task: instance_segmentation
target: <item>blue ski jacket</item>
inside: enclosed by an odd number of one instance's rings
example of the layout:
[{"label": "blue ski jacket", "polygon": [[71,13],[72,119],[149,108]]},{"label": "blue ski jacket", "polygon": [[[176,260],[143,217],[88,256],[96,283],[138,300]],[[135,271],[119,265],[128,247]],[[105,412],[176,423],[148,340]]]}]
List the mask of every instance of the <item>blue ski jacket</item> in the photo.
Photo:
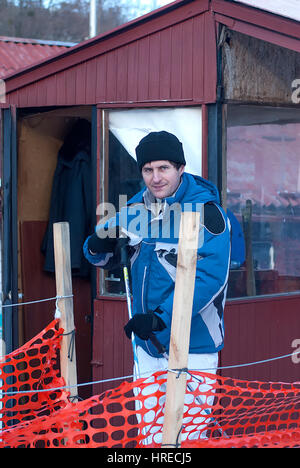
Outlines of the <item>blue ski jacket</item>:
[{"label": "blue ski jacket", "polygon": [[[183,211],[202,210],[201,224],[199,234],[195,283],[190,339],[189,353],[213,353],[222,349],[224,344],[224,311],[230,260],[230,222],[220,205],[218,190],[212,183],[199,176],[183,173],[181,184],[173,196],[165,199],[161,212],[153,214],[151,194],[146,188],[136,194],[118,214],[107,221],[106,227],[121,226],[124,232],[129,236],[131,249],[131,269],[133,304],[132,313],[146,313],[159,308],[162,313],[158,316],[165,322],[166,328],[155,334],[168,353],[169,347],[174,294],[179,234],[180,213]],[[203,214],[204,204],[214,204],[222,221],[222,229],[217,234],[210,231],[206,224]],[[88,238],[84,245],[84,254],[93,265],[109,269],[114,266],[115,259],[113,253],[91,255],[87,246]],[[145,341],[136,337],[136,343],[155,358],[160,356],[150,340]],[[95,228],[102,229],[103,225]]]}]

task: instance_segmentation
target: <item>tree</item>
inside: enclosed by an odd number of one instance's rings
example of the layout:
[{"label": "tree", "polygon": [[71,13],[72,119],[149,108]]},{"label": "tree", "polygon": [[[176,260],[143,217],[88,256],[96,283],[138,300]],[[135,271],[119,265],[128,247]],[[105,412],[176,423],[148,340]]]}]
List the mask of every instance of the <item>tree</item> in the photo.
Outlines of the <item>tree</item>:
[{"label": "tree", "polygon": [[[46,7],[42,0],[0,0],[0,9],[1,13],[0,22],[0,36],[6,36],[57,41],[80,42],[88,37],[89,33],[89,0],[50,0]],[[117,0],[98,0],[98,33],[112,29],[129,20],[128,17],[129,7],[123,4],[117,4]]]}]

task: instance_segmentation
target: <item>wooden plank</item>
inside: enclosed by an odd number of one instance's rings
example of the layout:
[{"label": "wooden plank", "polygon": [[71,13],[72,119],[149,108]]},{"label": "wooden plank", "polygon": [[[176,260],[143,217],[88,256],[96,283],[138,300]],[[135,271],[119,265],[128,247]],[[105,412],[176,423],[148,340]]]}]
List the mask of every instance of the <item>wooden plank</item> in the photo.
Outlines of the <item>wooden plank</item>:
[{"label": "wooden plank", "polygon": [[94,104],[95,102],[95,95],[97,83],[97,63],[96,59],[92,59],[92,60],[87,61],[86,66],[87,81],[86,94],[86,104]]},{"label": "wooden plank", "polygon": [[[198,239],[200,223],[200,212],[183,212],[181,217],[176,278],[174,298],[172,319],[169,358],[169,369],[185,369],[188,365],[188,358],[190,334],[191,320],[194,292]],[[169,371],[168,374],[164,422],[162,444],[166,447],[173,447],[180,444],[180,436],[186,387],[186,372],[181,373]]]},{"label": "wooden plank", "polygon": [[127,99],[130,101],[136,101],[138,94],[138,76],[139,64],[138,60],[139,42],[137,41],[130,44],[128,50],[128,63],[127,67],[128,73],[128,82]]},{"label": "wooden plank", "polygon": [[66,72],[66,71],[63,73],[67,73],[66,82],[67,83],[66,90],[66,95],[65,97],[67,105],[74,105],[76,102],[76,67],[73,67]]},{"label": "wooden plank", "polygon": [[56,286],[57,296],[62,297],[58,301],[58,306],[60,313],[60,325],[64,330],[60,354],[61,374],[65,381],[66,385],[70,387],[69,390],[71,398],[77,396],[77,373],[76,364],[75,331],[73,308],[72,278],[71,273],[70,239],[69,224],[65,222],[53,223],[54,249]]},{"label": "wooden plank", "polygon": [[[193,51],[193,20],[190,20],[182,23],[182,39],[183,45],[182,68],[181,72],[182,78],[182,97],[193,99],[193,54],[190,52]],[[202,46],[199,44],[200,48]]]},{"label": "wooden plank", "polygon": [[159,95],[160,77],[160,34],[159,32],[151,36],[149,43],[149,83],[148,96],[149,100],[153,100],[157,99]]},{"label": "wooden plank", "polygon": [[117,51],[115,50],[108,54],[107,57],[106,80],[106,101],[116,101],[117,85]]},{"label": "wooden plank", "polygon": [[179,98],[180,100],[182,96],[182,63],[183,51],[182,28],[182,23],[180,23],[171,29],[171,35],[172,39],[171,44],[171,65],[170,63],[171,70],[170,97],[173,99]]},{"label": "wooden plank", "polygon": [[96,65],[96,72],[97,76],[96,83],[96,90],[95,92],[96,102],[103,101],[107,100],[106,99],[107,93],[107,67],[108,69],[107,60],[107,55],[100,56],[102,57],[97,58]]},{"label": "wooden plank", "polygon": [[[46,105],[47,105],[51,106],[53,102],[56,102],[57,100],[57,79],[56,75],[52,75],[54,76],[48,78],[46,83],[47,93],[47,98]],[[30,102],[30,87],[28,87],[28,102]]]},{"label": "wooden plank", "polygon": [[202,95],[206,102],[216,102],[217,76],[217,49],[216,38],[215,21],[212,15],[206,14],[199,18],[203,20],[204,39],[203,56],[202,63],[204,68],[202,72],[203,79],[204,83],[203,84]]},{"label": "wooden plank", "polygon": [[75,100],[76,104],[82,104],[84,105],[87,101],[86,97],[87,83],[87,64],[88,63],[84,62],[83,63],[76,67],[75,70]]},{"label": "wooden plank", "polygon": [[170,99],[171,83],[171,28],[161,30],[160,35],[161,40],[160,47],[160,90],[159,99]]},{"label": "wooden plank", "polygon": [[117,53],[116,80],[116,100],[124,100],[124,96],[127,97],[128,83],[128,69],[127,71],[128,63],[128,46],[124,46],[124,47],[117,49]]},{"label": "wooden plank", "polygon": [[137,87],[138,85],[137,94],[139,101],[148,99],[149,93],[148,88],[149,90],[149,44],[150,42],[149,37],[145,37],[138,42],[138,78]]},{"label": "wooden plank", "polygon": [[[208,53],[212,53],[212,49],[214,46],[214,42],[211,44],[205,42],[205,24],[204,20],[207,15],[201,15],[193,19],[193,43],[192,54],[193,76],[193,99],[197,101],[203,99],[204,93],[204,60],[206,51],[205,50],[205,46],[208,50]],[[212,70],[206,67],[205,71],[206,75],[212,80]]]},{"label": "wooden plank", "polygon": [[56,81],[57,85],[57,100],[56,104],[59,105],[65,104],[66,102],[66,74],[63,72],[59,72],[61,73],[58,73],[56,77],[57,77]]}]

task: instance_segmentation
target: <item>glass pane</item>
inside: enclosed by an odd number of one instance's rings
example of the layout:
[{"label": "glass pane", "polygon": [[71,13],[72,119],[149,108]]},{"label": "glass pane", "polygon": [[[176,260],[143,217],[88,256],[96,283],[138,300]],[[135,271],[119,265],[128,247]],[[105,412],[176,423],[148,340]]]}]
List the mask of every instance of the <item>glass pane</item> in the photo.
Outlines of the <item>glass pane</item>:
[{"label": "glass pane", "polygon": [[[295,109],[270,108],[251,106],[229,106],[228,111],[227,144],[227,206],[241,232],[233,230],[233,249],[229,285],[229,297],[239,297],[282,293],[300,290],[300,157],[299,153],[300,135],[300,111]],[[240,253],[245,249],[245,257]]]},{"label": "glass pane", "polygon": [[[201,156],[202,140],[202,125],[201,108],[166,108],[160,109],[147,109],[113,110],[109,111],[105,133],[107,141],[103,144],[107,149],[104,158],[103,171],[108,174],[105,180],[105,189],[102,197],[103,201],[107,201],[114,206],[116,212],[134,195],[143,188],[144,184],[142,178],[135,161],[135,149],[141,139],[152,131],[166,130],[176,135],[183,144],[186,161],[186,171],[195,174],[201,175],[202,160]],[[125,288],[122,269],[118,269],[111,271],[104,271],[100,276],[100,290],[102,294],[125,294]]]},{"label": "glass pane", "polygon": [[[108,192],[107,197],[108,202],[113,204],[116,212],[121,208],[120,204],[129,199],[143,187],[142,178],[135,161],[120,142],[110,130],[109,132],[109,162],[107,188]],[[106,294],[125,294],[125,286],[121,269],[111,271],[106,271],[104,274],[104,290]]]}]

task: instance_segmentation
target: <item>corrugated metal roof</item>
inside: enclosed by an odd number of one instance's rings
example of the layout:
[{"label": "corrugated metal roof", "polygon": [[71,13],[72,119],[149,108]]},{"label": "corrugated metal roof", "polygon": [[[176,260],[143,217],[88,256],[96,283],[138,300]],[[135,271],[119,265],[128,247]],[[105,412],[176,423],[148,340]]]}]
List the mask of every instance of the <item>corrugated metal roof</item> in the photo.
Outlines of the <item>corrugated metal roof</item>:
[{"label": "corrugated metal roof", "polygon": [[48,41],[28,39],[0,36],[0,78],[2,78],[21,69],[61,52],[66,49],[76,44],[71,43],[52,41]]}]

